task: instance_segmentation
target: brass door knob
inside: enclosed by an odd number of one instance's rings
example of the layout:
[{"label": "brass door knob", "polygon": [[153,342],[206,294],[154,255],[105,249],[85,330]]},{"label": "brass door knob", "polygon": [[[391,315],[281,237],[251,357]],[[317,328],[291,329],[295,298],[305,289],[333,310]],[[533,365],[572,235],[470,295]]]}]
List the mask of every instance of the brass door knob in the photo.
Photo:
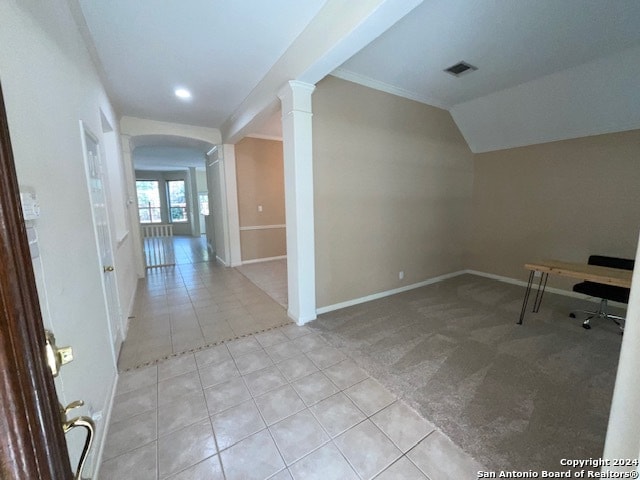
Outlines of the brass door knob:
[{"label": "brass door knob", "polygon": [[103,270],[105,273],[108,272],[112,272],[114,271],[114,267],[109,265],[110,266],[103,266]]}]

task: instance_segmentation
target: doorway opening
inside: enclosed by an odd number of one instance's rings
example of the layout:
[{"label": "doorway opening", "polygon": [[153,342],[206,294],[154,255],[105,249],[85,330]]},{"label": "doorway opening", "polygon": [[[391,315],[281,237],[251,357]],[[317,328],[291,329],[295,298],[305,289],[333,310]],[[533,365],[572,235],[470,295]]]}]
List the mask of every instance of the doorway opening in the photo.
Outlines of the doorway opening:
[{"label": "doorway opening", "polygon": [[288,304],[286,224],[284,174],[283,145],[281,140],[252,137],[246,137],[235,145],[241,253],[242,264],[237,267],[239,271],[278,303],[286,309]]}]

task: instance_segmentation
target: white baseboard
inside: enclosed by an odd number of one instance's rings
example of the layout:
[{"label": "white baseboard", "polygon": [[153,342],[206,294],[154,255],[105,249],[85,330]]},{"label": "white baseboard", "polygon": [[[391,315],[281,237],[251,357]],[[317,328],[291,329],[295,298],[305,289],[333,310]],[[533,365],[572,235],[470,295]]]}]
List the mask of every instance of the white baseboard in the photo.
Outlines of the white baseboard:
[{"label": "white baseboard", "polygon": [[134,310],[136,298],[137,298],[138,282],[136,282],[135,287],[129,300],[129,305],[127,311],[127,317],[133,316],[132,315]]},{"label": "white baseboard", "polygon": [[127,317],[124,323],[123,340],[127,338],[130,321],[129,320],[133,315],[135,307],[135,303],[137,299],[139,283],[137,281],[134,290],[129,302],[129,306],[127,312]]},{"label": "white baseboard", "polygon": [[421,282],[377,293],[370,295],[339,303],[319,308],[316,310],[317,314],[321,314],[359,304],[389,296],[436,283],[451,278],[467,273],[469,272],[464,270],[438,276]]},{"label": "white baseboard", "polygon": [[[527,287],[527,282],[509,277],[473,270],[466,270],[462,273],[466,273],[492,279],[499,281],[524,287]],[[564,296],[590,301],[596,303],[600,303],[600,298],[588,296],[577,292],[551,287],[546,287],[544,291]],[[609,301],[608,304],[615,307],[626,309],[627,305],[619,302]],[[534,279],[533,288],[537,288],[538,281]]]},{"label": "white baseboard", "polygon": [[112,383],[111,392],[103,409],[102,418],[99,420],[101,424],[96,426],[96,430],[101,433],[100,438],[95,438],[92,447],[94,454],[90,464],[92,466],[93,473],[89,478],[99,478],[99,471],[101,466],[105,443],[110,423],[114,400],[116,392],[119,375],[116,370],[116,375]]},{"label": "white baseboard", "polygon": [[267,257],[242,261],[241,265],[258,263],[271,261],[283,259],[285,259],[288,257],[285,255],[281,256],[269,257]]},{"label": "white baseboard", "polygon": [[[527,286],[527,282],[509,277],[473,270],[466,270],[462,273],[466,273],[492,279],[506,283],[512,284],[525,287]],[[585,296],[574,292],[550,287],[546,287],[546,291],[562,295],[575,297],[577,298]],[[538,284],[535,281],[534,286]]]},{"label": "white baseboard", "polygon": [[[504,276],[473,270],[467,269],[439,276],[420,282],[395,289],[385,291],[343,302],[319,308],[316,310],[317,314],[321,314],[378,299],[440,282],[444,280],[465,274],[475,275],[499,281],[524,287],[527,287],[527,282]],[[590,297],[576,292],[550,287],[546,287],[546,291],[551,293],[594,302],[598,303],[600,298]],[[613,307],[626,308],[626,304],[612,301],[608,303]],[[534,289],[538,284],[534,283]]]}]

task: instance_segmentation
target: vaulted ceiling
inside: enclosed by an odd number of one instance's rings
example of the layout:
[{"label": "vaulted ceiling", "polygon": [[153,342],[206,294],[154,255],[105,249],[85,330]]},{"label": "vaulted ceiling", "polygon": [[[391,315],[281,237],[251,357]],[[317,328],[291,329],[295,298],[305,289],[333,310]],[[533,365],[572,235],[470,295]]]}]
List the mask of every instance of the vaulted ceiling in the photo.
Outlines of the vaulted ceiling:
[{"label": "vaulted ceiling", "polygon": [[[636,93],[640,72],[640,1],[631,0],[364,0],[356,2],[345,0],[183,0],[178,2],[159,0],[68,0],[81,8],[80,25],[99,65],[105,84],[117,110],[122,114],[158,120],[220,128],[226,141],[236,141],[246,134],[259,132],[266,125],[272,137],[277,119],[277,90],[290,78],[314,83],[331,73],[342,78],[449,110],[473,151],[482,151],[640,127],[640,96]],[[442,70],[461,60],[474,64],[479,70],[457,78]],[[191,89],[194,98],[182,102],[172,93],[179,85]]]},{"label": "vaulted ceiling", "polygon": [[[640,3],[635,0],[535,0],[479,0],[433,0],[424,2],[339,68],[336,74],[357,79],[371,79],[425,103],[448,109],[456,105],[615,53],[640,44]],[[443,71],[460,60],[464,60],[479,68],[476,72],[456,78]]]}]

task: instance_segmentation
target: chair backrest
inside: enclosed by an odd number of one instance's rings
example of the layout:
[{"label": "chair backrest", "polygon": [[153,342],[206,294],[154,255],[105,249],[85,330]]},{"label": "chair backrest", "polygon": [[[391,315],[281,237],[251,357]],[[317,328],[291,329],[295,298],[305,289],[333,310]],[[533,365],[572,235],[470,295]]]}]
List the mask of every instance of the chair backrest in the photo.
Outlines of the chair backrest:
[{"label": "chair backrest", "polygon": [[588,260],[588,264],[593,265],[622,269],[629,270],[634,270],[635,261],[631,259],[618,258],[614,257],[605,256],[597,255],[591,255]]}]

